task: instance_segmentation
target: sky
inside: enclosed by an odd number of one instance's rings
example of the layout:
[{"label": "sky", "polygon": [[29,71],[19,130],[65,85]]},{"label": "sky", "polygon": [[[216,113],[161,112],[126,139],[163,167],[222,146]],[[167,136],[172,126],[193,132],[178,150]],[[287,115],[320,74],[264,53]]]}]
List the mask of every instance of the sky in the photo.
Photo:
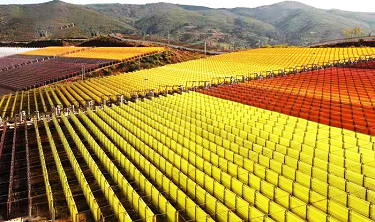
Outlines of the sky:
[{"label": "sky", "polygon": [[[198,0],[142,0],[63,0],[66,2],[77,4],[109,3],[137,4],[142,4],[160,2],[165,2],[179,4],[202,6],[205,6],[213,8],[223,8],[246,7],[250,7],[250,8],[277,3],[283,0],[264,0],[260,1],[252,0],[232,0],[228,1],[212,0],[204,0],[206,1]],[[353,1],[347,0],[298,0],[298,1],[317,8],[328,9],[338,9],[351,11],[368,12],[375,12],[375,0],[357,0]],[[0,4],[26,4],[41,3],[49,0],[0,0]]]}]

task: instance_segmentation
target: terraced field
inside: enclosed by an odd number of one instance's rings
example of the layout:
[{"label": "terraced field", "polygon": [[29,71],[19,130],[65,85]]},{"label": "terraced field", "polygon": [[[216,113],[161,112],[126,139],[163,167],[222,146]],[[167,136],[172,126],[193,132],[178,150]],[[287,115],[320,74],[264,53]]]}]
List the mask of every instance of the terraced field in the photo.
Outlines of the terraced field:
[{"label": "terraced field", "polygon": [[95,69],[117,63],[115,60],[95,59],[80,59],[59,57],[54,59],[46,60],[40,62],[34,63],[17,68],[8,70],[1,73],[2,80],[1,84],[16,91],[29,88],[34,88],[51,82],[58,81],[63,79],[80,75],[84,66],[85,72],[95,71]]},{"label": "terraced field", "polygon": [[90,48],[84,47],[76,47],[72,46],[68,47],[55,47],[51,46],[53,47],[48,47],[30,51],[25,52],[20,54],[24,55],[41,56],[60,56],[73,53],[76,52],[78,52],[82,50],[86,50]]},{"label": "terraced field", "polygon": [[118,60],[122,61],[123,60],[135,58],[139,56],[140,55],[145,55],[152,54],[156,52],[160,52],[164,50],[164,48],[162,47],[95,47],[95,48],[76,53],[68,54],[63,57],[67,57],[80,58],[103,59],[109,59]]},{"label": "terraced field", "polygon": [[0,88],[14,91],[38,87],[53,82],[72,77],[96,70],[96,69],[120,63],[126,60],[130,60],[155,53],[163,52],[163,48],[148,47],[138,48],[121,48],[101,47],[97,48],[79,47],[48,47],[40,49],[2,58],[0,60],[0,75],[2,79],[0,83]]},{"label": "terraced field", "polygon": [[[60,107],[68,107],[72,105],[79,106],[86,106],[87,102],[92,100],[97,104],[102,103],[102,100],[107,100],[116,101],[118,95],[124,95],[127,99],[138,96],[144,96],[151,91],[157,94],[184,88],[188,88],[193,89],[200,86],[204,86],[225,84],[258,78],[265,78],[288,73],[294,73],[336,65],[350,61],[369,58],[375,52],[373,48],[318,48],[314,49],[304,48],[289,48],[287,49],[259,49],[233,53],[171,65],[119,75],[70,83],[62,83],[27,92],[25,92],[27,95],[36,93],[36,97],[44,97],[44,104],[48,105],[42,109],[33,108],[31,104],[30,108],[24,109],[27,113],[33,113],[40,110],[51,111],[53,107],[60,105]],[[4,117],[12,114],[11,105],[6,106],[8,98],[10,104],[15,104],[15,109],[12,113],[18,113],[23,109],[16,109],[25,103],[20,104],[21,98],[16,97],[15,93],[11,95],[4,95],[0,100],[0,111],[5,110],[6,114],[2,113]],[[31,100],[26,103],[35,103]],[[89,49],[82,52],[89,52]],[[1,99],[5,101],[2,104]],[[39,103],[39,107],[43,106]]]},{"label": "terraced field", "polygon": [[375,135],[375,112],[374,108],[375,100],[375,69],[370,69],[375,63],[371,62],[368,67],[354,68],[333,68],[303,73],[259,81],[252,81],[247,83],[222,87],[204,91],[204,93],[215,96],[270,110],[271,110],[337,127],[361,132],[367,134]]},{"label": "terraced field", "polygon": [[36,56],[22,55],[18,54],[16,55],[12,55],[0,58],[0,68],[1,72],[7,69],[11,69],[20,66],[32,63],[32,62],[37,60],[41,60],[45,57],[41,56]]},{"label": "terraced field", "polygon": [[[372,48],[324,49],[291,49],[265,49],[234,53],[191,62],[127,74],[47,86],[3,96],[0,100],[3,120],[0,145],[0,215],[6,218],[22,216],[78,221],[278,221],[375,221],[375,153],[374,120],[375,72]],[[163,91],[152,87],[163,84],[178,85],[184,79],[199,82],[189,90]],[[154,89],[154,95],[143,96],[139,92],[142,78],[153,83],[142,89]],[[15,115],[26,109],[24,120],[14,125]],[[39,111],[39,118],[28,119],[34,111]],[[312,62],[305,62],[312,54],[317,58]],[[164,73],[163,68],[171,71],[168,76]],[[229,74],[228,79],[218,75]]]}]

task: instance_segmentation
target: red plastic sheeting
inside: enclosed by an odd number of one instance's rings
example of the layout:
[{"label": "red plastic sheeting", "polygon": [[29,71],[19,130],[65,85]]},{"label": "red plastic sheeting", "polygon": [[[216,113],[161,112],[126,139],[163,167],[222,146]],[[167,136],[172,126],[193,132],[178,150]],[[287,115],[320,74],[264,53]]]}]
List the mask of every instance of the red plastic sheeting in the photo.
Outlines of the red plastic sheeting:
[{"label": "red plastic sheeting", "polygon": [[371,69],[372,63],[364,69],[360,68],[342,68],[340,67],[302,73],[269,79],[257,80],[230,86],[222,86],[201,91],[202,93],[274,111],[329,125],[367,134],[375,135],[375,69]]},{"label": "red plastic sheeting", "polygon": [[55,58],[26,65],[0,72],[0,77],[1,79],[0,86],[12,88],[16,90],[33,87],[37,87],[54,80],[60,80],[69,77],[75,76],[81,73],[82,67],[84,66],[86,72],[92,71],[103,66],[108,65],[115,62],[114,60],[98,59],[74,58],[57,57]]},{"label": "red plastic sheeting", "polygon": [[12,68],[17,67],[21,65],[24,65],[31,62],[36,60],[40,60],[46,57],[47,56],[42,56],[24,55],[10,55],[12,56],[8,56],[0,58],[0,70],[7,68]]}]

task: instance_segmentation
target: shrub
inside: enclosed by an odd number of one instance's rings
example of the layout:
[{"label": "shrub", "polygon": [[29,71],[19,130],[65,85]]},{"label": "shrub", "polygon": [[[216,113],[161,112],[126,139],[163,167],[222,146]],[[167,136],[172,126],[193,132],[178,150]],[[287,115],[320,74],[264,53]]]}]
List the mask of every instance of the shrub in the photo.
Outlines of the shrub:
[{"label": "shrub", "polygon": [[109,69],[103,69],[104,75],[108,76],[111,75],[112,71]]},{"label": "shrub", "polygon": [[139,69],[139,68],[138,64],[133,63],[133,65],[132,63],[129,67],[129,71],[131,72]]},{"label": "shrub", "polygon": [[145,63],[144,67],[145,69],[149,69],[153,67],[152,66],[150,63]]},{"label": "shrub", "polygon": [[124,63],[120,63],[119,66],[120,70],[121,69],[126,67],[126,64]]}]

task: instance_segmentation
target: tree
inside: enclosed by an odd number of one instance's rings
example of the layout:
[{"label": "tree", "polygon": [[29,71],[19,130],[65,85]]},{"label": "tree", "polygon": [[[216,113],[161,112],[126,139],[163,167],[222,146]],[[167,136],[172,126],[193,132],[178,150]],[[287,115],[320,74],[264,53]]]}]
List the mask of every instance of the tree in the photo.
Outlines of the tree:
[{"label": "tree", "polygon": [[352,29],[344,29],[344,31],[343,31],[345,36],[348,38],[359,37],[363,35],[363,31],[362,28],[358,27],[356,27]]},{"label": "tree", "polygon": [[351,38],[352,36],[352,30],[350,29],[344,29],[344,31],[343,31],[345,36],[348,38]]},{"label": "tree", "polygon": [[361,28],[360,27],[356,27],[354,28],[353,29],[353,35],[356,37],[360,37],[361,36],[363,32]]}]

